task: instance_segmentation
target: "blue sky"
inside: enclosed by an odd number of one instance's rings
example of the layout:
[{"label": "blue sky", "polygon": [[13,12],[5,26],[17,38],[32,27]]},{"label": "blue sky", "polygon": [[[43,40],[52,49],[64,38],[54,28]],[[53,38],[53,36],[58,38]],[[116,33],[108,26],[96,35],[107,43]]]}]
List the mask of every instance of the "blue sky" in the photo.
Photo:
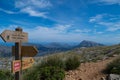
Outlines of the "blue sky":
[{"label": "blue sky", "polygon": [[28,32],[29,34],[29,41],[32,42],[79,42],[83,40],[89,40],[104,43],[120,43],[120,0],[0,0],[0,32],[4,31],[6,29],[13,30],[17,27],[19,26],[23,28],[24,32]]}]

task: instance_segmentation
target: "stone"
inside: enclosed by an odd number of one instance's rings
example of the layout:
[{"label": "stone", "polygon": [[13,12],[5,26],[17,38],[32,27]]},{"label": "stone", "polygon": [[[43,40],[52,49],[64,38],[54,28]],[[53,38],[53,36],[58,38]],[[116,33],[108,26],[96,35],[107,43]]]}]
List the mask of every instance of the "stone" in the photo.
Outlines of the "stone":
[{"label": "stone", "polygon": [[99,80],[107,80],[105,79],[107,78],[103,77]]},{"label": "stone", "polygon": [[108,76],[108,80],[120,80],[120,75],[115,74],[111,74]]}]

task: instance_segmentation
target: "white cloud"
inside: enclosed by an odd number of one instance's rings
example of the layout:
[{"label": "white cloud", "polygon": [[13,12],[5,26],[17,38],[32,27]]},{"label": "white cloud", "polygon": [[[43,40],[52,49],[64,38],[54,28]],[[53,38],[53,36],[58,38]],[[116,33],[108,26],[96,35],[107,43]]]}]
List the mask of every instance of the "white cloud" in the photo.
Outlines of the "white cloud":
[{"label": "white cloud", "polygon": [[39,40],[44,41],[57,41],[62,42],[63,41],[67,42],[76,41],[74,42],[82,40],[84,37],[84,39],[88,39],[87,32],[89,31],[87,29],[81,32],[75,32],[76,29],[71,29],[73,26],[71,24],[63,25],[58,24],[56,25],[55,25],[52,27],[38,26],[33,29],[28,29],[28,28],[24,30],[29,33],[30,39],[31,40],[37,40],[41,41]]},{"label": "white cloud", "polygon": [[115,31],[120,30],[120,21],[116,21],[118,22],[99,22],[98,24],[102,25],[108,28],[107,29],[106,31],[113,31],[111,32]]},{"label": "white cloud", "polygon": [[45,33],[46,34],[47,32],[47,35],[54,35],[67,33],[67,32],[71,27],[71,25],[62,25],[58,24],[53,27],[52,27],[38,26],[34,29],[39,31],[37,32],[42,32],[42,34]]},{"label": "white cloud", "polygon": [[0,26],[0,33],[1,33],[5,30],[13,30],[14,31],[16,27],[17,29],[18,25],[10,25],[8,26]]},{"label": "white cloud", "polygon": [[120,22],[116,23],[112,24],[114,25],[109,25],[112,26],[108,28],[107,31],[115,31],[120,30]]},{"label": "white cloud", "polygon": [[48,0],[25,0],[27,1],[21,0],[17,0],[15,3],[16,8],[22,8],[29,7],[42,8],[47,8],[52,6],[51,2]]},{"label": "white cloud", "polygon": [[89,20],[89,22],[96,22],[101,20],[104,16],[104,14],[101,14],[97,15],[93,17],[92,16]]},{"label": "white cloud", "polygon": [[21,0],[17,0],[15,3],[15,7],[20,9],[20,12],[30,14],[28,15],[38,17],[47,18],[46,13],[47,15],[47,12],[40,10],[43,9],[49,9],[52,5],[49,0],[25,0],[27,1]]},{"label": "white cloud", "polygon": [[[90,17],[89,21],[90,23],[92,22],[92,23],[94,23],[95,25],[97,25],[98,28],[100,26],[101,27],[102,26],[102,27],[106,27],[106,31],[111,31],[112,33],[114,31],[120,30],[120,19],[119,19],[119,16],[116,16],[116,15],[109,15],[109,14],[100,14],[93,17]],[[115,19],[115,20],[112,20]],[[107,20],[106,19],[107,19]],[[96,27],[96,26],[95,27]]]},{"label": "white cloud", "polygon": [[48,13],[44,12],[37,11],[29,7],[28,7],[26,8],[21,9],[21,12],[26,13],[27,13],[31,16],[40,17],[47,18],[46,15]]},{"label": "white cloud", "polygon": [[75,29],[74,32],[81,33],[87,33],[92,31],[89,29],[81,29],[83,30],[79,29]]},{"label": "white cloud", "polygon": [[[53,41],[58,42],[79,42],[83,40],[90,40],[100,42],[102,43],[105,42],[105,40],[107,43],[110,42],[108,43],[113,42],[118,42],[120,39],[120,38],[116,38],[116,36],[114,34],[110,35],[109,34],[101,35],[98,34],[100,34],[103,32],[97,32],[99,33],[94,35],[89,35],[89,33],[80,33],[82,32],[75,33],[74,31],[75,29],[72,31],[69,32],[69,31],[73,26],[69,24],[65,25],[58,24],[52,27],[39,26],[31,28],[23,27],[23,31],[28,33],[28,37],[30,42],[32,41],[33,42],[40,42],[44,41],[49,42],[55,42]],[[6,30],[4,29],[13,30],[13,32],[15,28],[19,26],[16,25],[11,25],[7,27],[2,27],[0,26],[1,27],[0,30],[1,31]],[[106,37],[108,40],[106,41]],[[117,36],[119,35],[117,34],[116,34]],[[100,35],[98,37],[97,35],[98,35]]]},{"label": "white cloud", "polygon": [[120,26],[118,27],[111,27],[106,30],[108,31],[115,31],[120,30]]},{"label": "white cloud", "polygon": [[16,25],[12,24],[14,25],[10,25],[5,29],[16,30],[14,29],[20,26]]},{"label": "white cloud", "polygon": [[105,32],[97,32],[97,34],[103,34]]},{"label": "white cloud", "polygon": [[103,2],[110,5],[111,4],[119,4],[120,6],[120,0],[100,0],[100,2]]},{"label": "white cloud", "polygon": [[0,11],[4,12],[8,14],[16,14],[18,12],[15,12],[7,10],[0,8]]},{"label": "white cloud", "polygon": [[94,0],[94,2],[101,3],[105,5],[111,5],[116,4],[120,5],[120,0]]}]

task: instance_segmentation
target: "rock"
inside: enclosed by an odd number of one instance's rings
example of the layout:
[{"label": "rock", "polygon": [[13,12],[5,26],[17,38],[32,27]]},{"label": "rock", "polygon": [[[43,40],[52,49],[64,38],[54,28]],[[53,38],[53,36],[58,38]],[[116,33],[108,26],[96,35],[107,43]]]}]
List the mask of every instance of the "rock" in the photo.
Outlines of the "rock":
[{"label": "rock", "polygon": [[107,78],[103,77],[99,80],[107,80],[105,79]]},{"label": "rock", "polygon": [[115,74],[111,74],[108,76],[108,80],[120,80],[120,75]]}]

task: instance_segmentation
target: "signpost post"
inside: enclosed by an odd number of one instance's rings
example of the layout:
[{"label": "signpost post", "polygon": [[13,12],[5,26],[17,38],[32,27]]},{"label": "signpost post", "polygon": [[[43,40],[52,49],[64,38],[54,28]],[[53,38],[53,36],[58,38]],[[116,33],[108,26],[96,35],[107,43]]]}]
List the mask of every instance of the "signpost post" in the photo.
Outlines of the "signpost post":
[{"label": "signpost post", "polygon": [[[20,41],[15,43],[15,60],[21,60],[21,62],[22,62],[21,49],[21,42],[23,40],[20,40]],[[22,68],[20,68],[20,70],[21,71],[15,72],[15,80],[22,80],[21,77],[22,72]],[[20,28],[16,28],[16,32],[17,30],[20,34],[20,31],[22,34],[22,29]],[[22,63],[21,63],[21,64],[22,64]]]},{"label": "signpost post", "polygon": [[31,57],[35,56],[38,52],[38,51],[35,47],[31,46],[22,46],[22,42],[27,42],[28,40],[28,33],[23,32],[22,29],[23,28],[16,28],[15,31],[6,30],[2,32],[0,36],[1,36],[2,39],[6,42],[15,42],[15,46],[13,47],[12,48],[13,55],[15,56],[15,60],[13,61],[12,62],[12,72],[16,73],[15,74],[15,80],[22,80],[22,70],[26,69],[30,67],[31,67],[34,62],[34,59],[33,58],[29,58],[22,60],[22,56],[27,57]]}]

